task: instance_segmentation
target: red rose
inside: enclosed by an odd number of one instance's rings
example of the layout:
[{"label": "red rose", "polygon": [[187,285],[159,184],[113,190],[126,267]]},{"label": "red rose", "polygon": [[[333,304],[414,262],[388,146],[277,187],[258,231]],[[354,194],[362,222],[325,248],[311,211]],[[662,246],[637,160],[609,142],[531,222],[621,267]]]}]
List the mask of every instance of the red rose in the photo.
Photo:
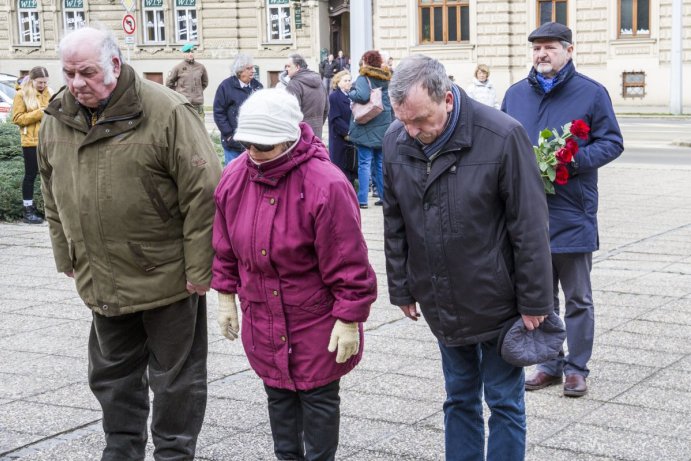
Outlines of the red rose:
[{"label": "red rose", "polygon": [[578,152],[579,148],[577,141],[576,141],[572,138],[568,138],[566,141],[565,148],[571,151],[572,157]]},{"label": "red rose", "polygon": [[588,138],[588,133],[590,132],[590,128],[583,120],[577,119],[579,120],[573,120],[570,129],[571,134],[579,138],[584,140]]},{"label": "red rose", "polygon": [[555,180],[554,182],[559,185],[564,185],[568,182],[569,175],[567,167],[563,164],[558,164],[556,167],[556,175]]},{"label": "red rose", "polygon": [[555,155],[555,156],[560,162],[564,163],[568,163],[572,161],[573,156],[573,152],[567,146],[558,150]]}]

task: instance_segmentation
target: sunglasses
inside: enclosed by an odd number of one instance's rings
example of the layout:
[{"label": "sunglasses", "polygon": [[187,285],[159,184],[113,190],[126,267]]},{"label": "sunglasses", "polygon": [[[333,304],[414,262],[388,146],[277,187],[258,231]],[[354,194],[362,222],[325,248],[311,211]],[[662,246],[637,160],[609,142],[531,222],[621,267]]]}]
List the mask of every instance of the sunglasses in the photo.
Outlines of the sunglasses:
[{"label": "sunglasses", "polygon": [[266,145],[248,142],[239,142],[243,147],[245,149],[249,151],[253,145],[254,149],[260,152],[268,152],[274,149],[276,145]]}]

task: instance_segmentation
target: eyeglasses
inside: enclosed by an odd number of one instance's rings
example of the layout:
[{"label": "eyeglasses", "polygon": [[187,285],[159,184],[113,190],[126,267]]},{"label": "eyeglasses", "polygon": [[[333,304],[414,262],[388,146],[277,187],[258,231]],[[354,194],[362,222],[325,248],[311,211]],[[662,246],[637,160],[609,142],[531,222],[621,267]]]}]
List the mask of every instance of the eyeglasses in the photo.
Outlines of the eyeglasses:
[{"label": "eyeglasses", "polygon": [[252,146],[258,151],[261,152],[268,152],[274,149],[276,145],[266,145],[248,142],[243,142],[239,141],[239,142],[243,147],[245,149],[249,151]]}]

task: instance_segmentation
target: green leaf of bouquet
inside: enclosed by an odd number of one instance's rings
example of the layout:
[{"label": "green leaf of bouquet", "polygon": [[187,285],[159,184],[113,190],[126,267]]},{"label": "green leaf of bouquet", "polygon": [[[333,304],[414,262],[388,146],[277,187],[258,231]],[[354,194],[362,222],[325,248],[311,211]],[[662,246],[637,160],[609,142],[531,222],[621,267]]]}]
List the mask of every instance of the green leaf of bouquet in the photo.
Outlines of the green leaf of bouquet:
[{"label": "green leaf of bouquet", "polygon": [[552,182],[555,180],[556,175],[556,171],[555,169],[551,169],[547,171],[549,180]]},{"label": "green leaf of bouquet", "polygon": [[552,135],[552,131],[549,129],[545,129],[540,132],[540,137],[545,139],[549,139]]},{"label": "green leaf of bouquet", "polygon": [[554,194],[554,187],[553,183],[546,178],[543,177],[543,184],[545,192],[545,193],[550,194]]}]

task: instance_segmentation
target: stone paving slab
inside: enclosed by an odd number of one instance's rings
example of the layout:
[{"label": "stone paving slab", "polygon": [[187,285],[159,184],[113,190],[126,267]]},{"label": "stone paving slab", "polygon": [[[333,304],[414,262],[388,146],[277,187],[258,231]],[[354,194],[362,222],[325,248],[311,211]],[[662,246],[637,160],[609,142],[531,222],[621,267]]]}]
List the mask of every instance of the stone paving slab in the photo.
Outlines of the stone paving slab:
[{"label": "stone paving slab", "polygon": [[[615,164],[601,170],[601,250],[594,254],[593,283],[596,312],[596,332],[588,395],[579,399],[563,397],[560,385],[526,394],[528,432],[527,461],[691,460],[691,280],[691,170]],[[98,405],[88,388],[86,347],[91,315],[74,291],[72,280],[56,272],[45,225],[0,224],[0,461],[20,460],[29,461],[98,460],[104,444]],[[341,443],[337,459],[370,461],[443,460],[443,381],[437,344],[423,320],[415,323],[401,317],[400,311],[387,302],[381,209],[373,206],[361,213],[371,261],[378,276],[379,297],[366,324],[365,354],[361,364],[341,381],[342,412]],[[273,460],[264,387],[247,363],[240,341],[230,342],[220,335],[215,321],[216,301],[214,293],[209,298],[209,396],[205,422],[198,443],[197,459],[204,461]],[[153,446],[149,442],[146,461],[152,461]]]}]

